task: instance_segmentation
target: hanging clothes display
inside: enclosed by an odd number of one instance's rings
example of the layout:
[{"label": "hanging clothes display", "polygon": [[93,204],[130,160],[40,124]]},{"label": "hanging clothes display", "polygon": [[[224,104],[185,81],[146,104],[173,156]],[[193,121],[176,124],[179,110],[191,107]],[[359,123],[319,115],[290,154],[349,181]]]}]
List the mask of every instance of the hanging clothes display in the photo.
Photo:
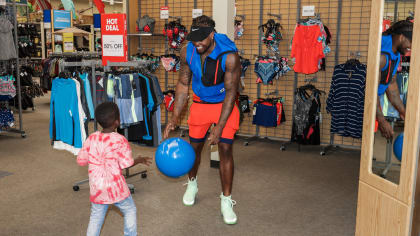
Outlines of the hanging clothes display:
[{"label": "hanging clothes display", "polygon": [[[16,88],[14,84],[15,82],[15,78],[11,75],[6,75],[4,76],[0,76],[0,131],[6,129],[13,127],[15,122],[14,118],[13,113],[7,106],[9,100],[15,98],[16,96]],[[3,107],[3,105],[7,105],[6,106]]]},{"label": "hanging clothes display", "polygon": [[134,72],[113,72],[105,74],[106,81],[102,81],[106,92],[108,101],[114,101],[118,106],[120,110],[120,116],[121,124],[118,130],[118,133],[125,134],[125,129],[127,129],[127,138],[128,140],[151,146],[156,145],[155,141],[160,142],[161,138],[160,139],[157,133],[161,120],[160,114],[155,114],[164,100],[164,96],[157,77],[146,71],[142,71],[142,73]]},{"label": "hanging clothes display", "polygon": [[276,54],[279,52],[279,44],[282,39],[283,39],[282,34],[280,30],[283,29],[283,28],[280,23],[275,22],[275,20],[271,19],[270,19],[264,24],[259,26],[258,29],[262,31],[263,35],[261,39],[261,40],[267,47],[271,51]]},{"label": "hanging clothes display", "polygon": [[309,84],[300,87],[296,89],[295,94],[295,103],[293,107],[293,111],[294,115],[293,117],[292,132],[291,141],[306,145],[320,145],[320,135],[321,105],[320,96],[323,91],[318,90],[315,86]]},{"label": "hanging clothes display", "polygon": [[241,113],[249,113],[250,111],[250,104],[249,106],[250,101],[248,96],[246,95],[239,95],[238,100],[238,104],[237,104]]},{"label": "hanging clothes display", "polygon": [[144,15],[144,16],[137,20],[137,31],[139,31],[141,33],[151,33],[151,35],[154,31],[155,25],[156,22],[155,19],[151,18],[147,15]]},{"label": "hanging clothes display", "polygon": [[89,73],[85,73],[79,73],[79,78],[80,78],[84,88],[86,103],[87,101],[87,106],[89,111],[89,115],[90,119],[94,119],[94,113],[95,111],[93,103],[91,86],[91,82],[89,79]]},{"label": "hanging clothes display", "polygon": [[18,43],[19,57],[21,58],[32,57],[36,57],[41,58],[42,54],[41,35],[42,34],[38,31],[41,29],[38,29],[39,25],[28,23],[22,23],[18,24]]},{"label": "hanging clothes display", "polygon": [[113,83],[114,93],[108,94],[108,98],[109,97],[116,103],[119,108],[120,112],[120,127],[125,128],[133,124],[136,124],[143,120],[143,111],[142,107],[143,105],[142,101],[140,83],[138,74],[122,74],[120,75],[112,75],[108,76],[108,86],[110,81]]},{"label": "hanging clothes display", "polygon": [[96,74],[96,105],[98,105],[104,102],[108,101],[107,90],[107,77],[104,73],[97,71]]},{"label": "hanging clothes display", "polygon": [[234,35],[234,39],[236,40],[242,37],[243,36],[244,28],[243,18],[241,17],[242,18],[238,18],[234,20],[234,30],[235,28]]},{"label": "hanging clothes display", "polygon": [[168,39],[169,47],[175,49],[179,48],[181,45],[185,40],[188,33],[186,28],[183,24],[182,26],[180,19],[177,19],[179,20],[168,22],[170,23],[165,24],[163,31],[164,36]]},{"label": "hanging clothes display", "polygon": [[163,55],[160,57],[162,65],[168,73],[169,72],[176,72],[180,70],[180,57],[174,54],[166,54],[168,55]]},{"label": "hanging clothes display", "polygon": [[361,138],[362,136],[365,92],[366,76],[366,65],[362,64],[357,59],[350,59],[346,63],[335,66],[333,76],[331,82],[330,91],[327,100],[327,106],[326,108],[327,112],[331,114],[331,132],[345,137]]},{"label": "hanging clothes display", "polygon": [[315,73],[321,69],[321,64],[322,60],[331,50],[327,44],[327,38],[328,36],[326,32],[323,24],[320,19],[313,19],[311,18],[309,19],[302,20],[297,23],[292,41],[291,57],[295,62],[294,71],[298,73],[311,74]]},{"label": "hanging clothes display", "polygon": [[[326,33],[326,38],[325,42],[327,46],[331,43],[331,37],[332,37],[328,27],[325,25],[324,24],[324,29]],[[323,57],[320,66],[320,71],[325,71],[326,69],[326,61],[325,57]]]},{"label": "hanging clothes display", "polygon": [[57,77],[60,71],[59,72],[60,64],[65,61],[64,60],[63,58],[47,58],[42,61],[43,70],[42,75],[40,78],[41,83],[40,83],[42,88],[46,90],[51,90],[52,84],[52,80]]},{"label": "hanging clothes display", "polygon": [[164,103],[167,111],[168,111],[172,112],[174,108],[175,96],[175,91],[173,90],[169,90],[164,92],[163,91],[164,97]]},{"label": "hanging clothes display", "polygon": [[253,119],[252,124],[267,127],[276,127],[285,121],[285,116],[283,106],[282,98],[268,98],[264,99],[258,99],[254,102]]},{"label": "hanging clothes display", "polygon": [[0,16],[0,42],[1,40],[0,47],[0,60],[8,60],[17,58],[17,54],[14,41],[13,38],[12,29],[13,31],[13,26],[11,22],[5,17],[7,16]]},{"label": "hanging clothes display", "polygon": [[9,109],[4,108],[0,108],[0,131],[6,129],[13,127],[15,124],[14,116],[13,115],[13,111],[12,111]]},{"label": "hanging clothes display", "polygon": [[289,66],[288,65],[288,59],[283,57],[279,59],[276,58],[276,57],[260,56],[256,58],[254,70],[258,77],[256,83],[263,83],[264,85],[271,84],[273,83],[273,79],[278,79],[278,77],[285,75],[287,72],[291,70]]},{"label": "hanging clothes display", "polygon": [[241,56],[240,55],[241,69],[241,78],[244,78],[245,76],[245,74],[248,68],[251,64],[249,59],[244,58]]},{"label": "hanging clothes display", "polygon": [[16,88],[14,84],[15,80],[15,78],[11,75],[6,75],[4,76],[0,76],[0,101],[7,101],[15,97],[16,95]]},{"label": "hanging clothes display", "polygon": [[[44,95],[44,93],[40,86],[36,83],[33,82],[33,77],[34,71],[30,65],[26,65],[28,66],[21,66],[20,70],[21,92],[21,105],[23,110],[27,110],[29,108],[34,108],[34,104],[33,99]],[[17,109],[19,104],[17,98],[18,97],[15,97],[14,105]]]},{"label": "hanging clothes display", "polygon": [[87,117],[82,107],[81,100],[81,95],[85,91],[81,89],[80,84],[77,80],[70,78],[57,78],[52,81],[50,108],[50,137],[53,142],[53,148],[60,150],[66,150],[76,155],[77,155],[81,148],[83,143],[86,139],[87,133],[86,128],[84,123],[87,121]]},{"label": "hanging clothes display", "polygon": [[131,56],[132,60],[135,61],[139,61],[144,62],[147,66],[146,65],[146,70],[152,72],[152,73],[156,71],[158,68],[159,67],[161,58],[158,56],[153,55],[153,53],[149,54],[144,53],[142,54],[138,53],[138,54]]}]

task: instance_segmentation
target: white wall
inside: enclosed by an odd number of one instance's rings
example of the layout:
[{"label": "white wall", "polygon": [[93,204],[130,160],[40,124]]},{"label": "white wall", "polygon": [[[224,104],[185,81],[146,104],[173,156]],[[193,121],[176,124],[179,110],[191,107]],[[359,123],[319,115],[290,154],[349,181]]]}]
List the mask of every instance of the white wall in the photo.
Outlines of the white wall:
[{"label": "white wall", "polygon": [[231,40],[234,40],[234,26],[233,21],[234,23],[235,5],[235,1],[233,0],[213,0],[213,18],[216,24],[216,29],[218,33],[222,33],[227,35]]}]

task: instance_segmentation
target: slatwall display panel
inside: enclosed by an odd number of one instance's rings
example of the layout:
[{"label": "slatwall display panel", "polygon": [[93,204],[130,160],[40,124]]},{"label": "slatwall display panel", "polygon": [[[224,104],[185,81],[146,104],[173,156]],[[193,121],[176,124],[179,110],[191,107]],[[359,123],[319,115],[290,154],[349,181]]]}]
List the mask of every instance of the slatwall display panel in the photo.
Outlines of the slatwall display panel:
[{"label": "slatwall display panel", "polygon": [[[284,106],[287,121],[276,128],[265,128],[252,125],[252,114],[245,114],[244,120],[241,124],[239,133],[245,135],[277,138],[289,140],[291,133],[294,84],[298,87],[306,84],[308,80],[316,77],[316,82],[312,82],[317,88],[327,93],[321,97],[322,104],[321,143],[330,143],[330,130],[331,118],[325,109],[334,67],[337,64],[345,63],[348,59],[360,55],[359,60],[363,63],[367,63],[367,51],[369,35],[369,23],[371,2],[367,0],[343,0],[341,9],[339,0],[303,0],[299,1],[285,0],[238,0],[236,3],[238,15],[244,16],[244,35],[235,41],[241,55],[251,61],[252,65],[248,68],[245,78],[245,93],[253,101],[259,97],[263,98],[270,97],[283,97],[285,101]],[[257,27],[262,23],[266,23],[268,19],[274,19],[282,25],[283,40],[280,44],[280,55],[290,58],[290,47],[297,19],[306,18],[301,16],[301,6],[311,5],[315,6],[315,12],[320,14],[320,18],[329,29],[332,35],[330,47],[331,51],[326,58],[326,71],[321,71],[311,75],[296,74],[292,71],[275,81],[272,85],[256,84],[257,75],[254,71],[255,56],[267,54],[265,45],[260,43],[260,34]],[[171,16],[181,16],[183,24],[189,29],[192,21],[191,16],[194,7],[203,9],[204,14],[212,15],[211,1],[171,1],[167,0]],[[167,4],[164,0],[157,1],[140,1],[141,15],[147,14],[156,19],[155,33],[161,34],[165,21],[159,19],[159,8]],[[162,55],[168,52],[164,36],[153,36],[151,37],[141,37],[140,44],[142,48],[154,48],[154,55]],[[164,71],[162,65],[156,73],[160,79],[163,90],[173,89],[178,79],[178,73]],[[334,135],[333,143],[339,145],[360,147],[360,140]],[[399,17],[406,18],[411,10],[412,2],[405,1],[398,4]],[[386,11],[394,12],[395,7],[395,1],[390,6],[388,2]],[[163,111],[162,122],[166,123],[167,116],[172,116]],[[187,126],[187,118],[184,114],[181,125]],[[280,19],[269,14],[281,15]],[[174,53],[179,55],[179,51]]]},{"label": "slatwall display panel", "polygon": [[[286,117],[286,122],[275,128],[270,128],[260,127],[259,136],[266,137],[274,137],[289,140],[291,135],[292,121],[293,99],[294,93],[293,89],[294,77],[294,72],[292,70],[277,80],[274,80],[273,85],[260,85],[261,92],[261,97],[265,98],[270,97],[282,97],[284,100],[284,110]],[[283,29],[281,30],[283,38],[279,45],[279,55],[288,58],[290,57],[290,46],[296,24],[296,17],[299,11],[298,8],[297,1],[289,0],[272,0],[268,1],[266,0],[264,3],[262,19],[265,24],[269,19],[273,19],[282,25]],[[270,54],[265,45],[263,43],[262,51],[262,55]]]},{"label": "slatwall display panel", "polygon": [[[308,83],[310,79],[316,78],[316,82],[311,82],[319,89],[327,93],[321,97],[322,105],[321,142],[330,143],[330,129],[331,119],[325,108],[336,58],[340,58],[339,63],[343,63],[350,58],[351,51],[360,51],[362,56],[366,57],[368,40],[370,9],[370,1],[343,1],[343,11],[339,16],[339,0],[307,0],[300,1],[274,0],[264,0],[262,7],[262,23],[266,23],[268,19],[273,19],[282,24],[283,41],[279,45],[280,56],[290,57],[290,48],[297,18],[301,19],[301,11],[298,7],[310,5],[315,6],[315,12],[319,14],[322,21],[329,29],[332,35],[332,41],[330,45],[331,51],[326,58],[326,71],[321,71],[315,74],[310,75],[296,74],[292,71],[277,80],[271,85],[255,84],[257,78],[252,65],[248,70],[245,78],[246,88],[244,94],[248,95],[253,102],[258,96],[263,98],[270,97],[283,97],[285,101],[284,106],[287,121],[276,128],[255,127],[252,123],[252,116],[245,115],[245,119],[241,125],[239,133],[244,134],[285,139],[290,139],[292,123],[292,115],[295,75],[297,79],[296,83],[298,87]],[[260,21],[260,1],[237,1],[237,14],[245,16],[244,26],[245,30],[243,37],[235,41],[239,49],[243,51],[243,57],[250,59],[254,64],[256,55],[267,55],[266,47],[263,43],[259,52],[260,38],[258,28]],[[360,141],[348,138],[335,137],[333,144],[355,146],[360,146]],[[338,17],[342,18],[342,25],[347,31],[340,31],[340,36],[344,33],[344,37],[340,39],[340,44],[336,42],[338,27]],[[279,18],[270,14],[281,15]],[[339,44],[338,56],[336,51]],[[345,48],[340,47],[345,44]],[[366,61],[366,58],[360,59]]]},{"label": "slatwall display panel", "polygon": [[[335,32],[335,30],[337,19],[337,11],[338,1],[319,1],[300,1],[300,7],[298,10],[299,4],[298,0],[289,2],[283,1],[279,3],[272,1],[264,1],[264,22],[270,18],[269,14],[277,13],[281,13],[281,23],[284,24],[284,39],[280,45],[280,55],[290,57],[290,48],[297,20],[305,17],[301,17],[301,6],[315,6],[315,13],[320,14],[322,22],[329,27],[331,32]],[[284,103],[286,119],[287,122],[275,129],[269,128],[261,128],[260,136],[264,136],[290,139],[292,125],[294,86],[296,75],[292,69],[285,77],[281,77],[279,81],[275,81],[275,88],[271,88],[268,86],[262,86],[262,94],[269,94],[277,89],[281,96],[285,98],[285,103]],[[327,63],[326,72],[321,72],[311,75],[303,75],[297,74],[297,87],[308,83],[307,80],[316,77],[317,82],[313,82],[314,85],[321,90],[325,90],[325,83],[329,83],[329,80],[326,75],[329,74],[333,67],[333,55],[331,52],[327,57]],[[328,138],[323,130],[321,130],[321,138],[323,142]],[[322,108],[325,109],[324,105],[326,97],[322,96]],[[333,53],[335,49],[334,41],[332,41],[331,48]],[[293,64],[289,65],[293,68]]]},{"label": "slatwall display panel", "polygon": [[397,0],[390,0],[385,2],[384,11],[384,17],[386,17],[392,21],[394,22],[398,21],[403,20],[410,16],[414,16],[415,1],[411,0],[403,0],[405,1]]},{"label": "slatwall display panel", "polygon": [[[260,1],[258,0],[247,1],[236,1],[237,15],[243,16],[244,30],[243,36],[234,41],[239,50],[242,57],[250,60],[251,64],[246,71],[244,80],[245,84],[245,91],[241,94],[248,95],[251,101],[253,101],[258,98],[258,86],[256,83],[256,78],[254,70],[254,64],[256,55],[259,55],[260,41],[258,30],[258,26],[260,25]],[[244,119],[240,126],[239,134],[252,135],[256,135],[256,129],[255,125],[252,125],[252,113],[244,113]]]},{"label": "slatwall display panel", "polygon": [[[341,18],[339,47],[338,48],[338,64],[344,63],[349,59],[357,58],[363,64],[367,63],[368,46],[369,40],[370,19],[371,5],[371,1],[365,0],[359,0],[357,1],[343,1]],[[357,147],[358,149],[361,145],[361,139],[357,139],[346,137],[342,137],[337,135],[333,135],[334,139],[334,144]],[[323,129],[324,132],[329,132],[330,128],[330,123],[324,122]],[[331,82],[332,72],[328,74],[329,80]],[[325,113],[325,109],[323,109],[323,115],[325,114],[329,118],[331,117]],[[326,87],[325,91],[329,92],[329,87]]]},{"label": "slatwall display panel", "polygon": [[399,1],[397,5],[397,15],[396,19],[399,20],[404,20],[408,17],[410,16],[414,17],[415,1],[411,0],[406,0],[408,1]]},{"label": "slatwall display panel", "polygon": [[[335,40],[337,32],[338,12],[338,0],[332,0],[329,1],[321,0],[316,1],[306,0],[301,1],[301,6],[315,6],[315,13],[319,14],[320,18],[324,25],[328,27],[332,37],[329,46],[331,48],[331,52],[326,55],[326,67],[325,71],[319,71],[316,73],[307,75],[301,74],[297,74],[297,87],[299,87],[309,83],[313,84],[314,86],[325,93],[320,96],[321,101],[322,121],[320,127],[321,143],[328,143],[330,138],[330,116],[326,112],[326,100],[328,95],[331,79],[335,64],[335,55],[337,42]],[[308,18],[302,16],[301,12],[299,12],[299,18],[302,19]]]}]

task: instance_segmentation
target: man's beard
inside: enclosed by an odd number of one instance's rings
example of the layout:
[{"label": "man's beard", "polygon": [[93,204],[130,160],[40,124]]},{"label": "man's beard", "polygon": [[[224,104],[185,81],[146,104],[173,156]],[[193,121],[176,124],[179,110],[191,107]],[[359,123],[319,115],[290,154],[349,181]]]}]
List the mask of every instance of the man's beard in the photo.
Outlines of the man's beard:
[{"label": "man's beard", "polygon": [[405,55],[407,52],[406,48],[401,47],[403,46],[398,46],[400,47],[397,47],[397,51],[402,55]]},{"label": "man's beard", "polygon": [[210,47],[210,46],[206,48],[205,49],[203,52],[199,52],[197,49],[198,54],[200,54],[201,55],[206,53]]}]

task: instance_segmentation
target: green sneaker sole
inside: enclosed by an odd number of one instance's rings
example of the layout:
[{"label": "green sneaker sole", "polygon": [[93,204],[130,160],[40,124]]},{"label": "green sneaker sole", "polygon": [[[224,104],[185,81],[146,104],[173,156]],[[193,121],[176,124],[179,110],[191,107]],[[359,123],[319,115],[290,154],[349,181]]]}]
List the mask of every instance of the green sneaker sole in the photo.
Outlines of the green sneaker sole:
[{"label": "green sneaker sole", "polygon": [[191,204],[187,204],[183,202],[183,205],[188,206],[192,206],[196,203],[195,202]]},{"label": "green sneaker sole", "polygon": [[221,214],[222,217],[225,224],[229,225],[233,225],[237,224],[237,220],[234,222],[228,223],[230,222],[225,221],[224,216],[223,218],[223,214]]}]

